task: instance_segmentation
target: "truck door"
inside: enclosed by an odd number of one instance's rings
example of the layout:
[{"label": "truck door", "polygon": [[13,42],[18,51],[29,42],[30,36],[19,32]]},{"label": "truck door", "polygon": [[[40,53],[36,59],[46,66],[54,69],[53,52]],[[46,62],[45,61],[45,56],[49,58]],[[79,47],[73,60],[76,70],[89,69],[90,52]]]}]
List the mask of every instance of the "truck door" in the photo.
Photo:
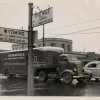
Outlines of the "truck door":
[{"label": "truck door", "polygon": [[64,70],[69,68],[69,64],[68,60],[66,56],[60,56],[59,61],[59,70],[60,72],[64,71]]}]

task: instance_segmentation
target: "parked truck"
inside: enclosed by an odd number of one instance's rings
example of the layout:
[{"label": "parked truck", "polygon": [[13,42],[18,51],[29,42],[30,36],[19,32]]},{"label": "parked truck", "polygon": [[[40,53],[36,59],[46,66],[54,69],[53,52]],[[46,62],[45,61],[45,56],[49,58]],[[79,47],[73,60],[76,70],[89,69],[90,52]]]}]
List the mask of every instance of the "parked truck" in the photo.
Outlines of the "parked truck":
[{"label": "parked truck", "polygon": [[[77,79],[80,82],[84,81],[86,79],[91,78],[91,73],[89,71],[85,71],[82,67],[82,65],[81,61],[77,59],[74,55],[70,54],[64,54],[64,49],[59,47],[37,47],[39,48],[34,48],[33,51],[34,52],[33,55],[34,60],[33,61],[34,72],[34,76],[39,76],[39,80],[43,82],[45,82],[49,79],[53,79],[58,80],[62,78],[65,83],[69,84],[71,83],[73,79]],[[2,74],[7,76],[7,78],[10,78],[14,76],[15,75],[22,75],[27,76],[28,74],[28,50],[21,50],[19,51],[14,51],[4,52],[0,53],[0,71]]]}]

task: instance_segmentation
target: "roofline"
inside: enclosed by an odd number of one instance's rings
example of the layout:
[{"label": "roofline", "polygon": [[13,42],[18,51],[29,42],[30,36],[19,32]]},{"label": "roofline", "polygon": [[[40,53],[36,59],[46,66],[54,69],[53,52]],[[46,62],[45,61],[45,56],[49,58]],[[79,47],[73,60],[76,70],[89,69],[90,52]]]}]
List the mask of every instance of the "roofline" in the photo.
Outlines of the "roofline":
[{"label": "roofline", "polygon": [[[71,42],[73,41],[69,39],[59,38],[44,38],[44,40],[55,40],[53,39],[65,41]],[[43,39],[38,39],[39,41]]]},{"label": "roofline", "polygon": [[[45,47],[37,47],[32,49],[36,50],[35,49],[43,51],[49,51],[49,50],[53,51],[57,51],[58,49],[58,51],[63,50],[64,53],[64,49],[60,47],[57,47],[47,46]],[[27,51],[29,49],[26,49],[22,50],[10,51],[0,52],[1,53],[5,53],[18,52],[23,51]],[[52,49],[53,48],[55,49]]]}]

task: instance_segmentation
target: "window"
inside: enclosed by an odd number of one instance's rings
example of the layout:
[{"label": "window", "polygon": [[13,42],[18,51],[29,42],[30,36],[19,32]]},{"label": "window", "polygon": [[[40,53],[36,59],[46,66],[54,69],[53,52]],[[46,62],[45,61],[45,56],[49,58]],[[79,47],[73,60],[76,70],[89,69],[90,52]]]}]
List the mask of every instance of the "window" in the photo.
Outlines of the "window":
[{"label": "window", "polygon": [[99,62],[97,66],[100,68],[100,64]]},{"label": "window", "polygon": [[67,57],[65,56],[61,56],[60,59],[60,61],[68,61]]},{"label": "window", "polygon": [[78,61],[77,57],[73,55],[68,55],[67,57],[69,61]]},{"label": "window", "polygon": [[28,49],[28,46],[25,46],[25,49]]},{"label": "window", "polygon": [[34,56],[34,62],[37,62],[37,56]]},{"label": "window", "polygon": [[62,48],[65,49],[65,44],[62,44]]},{"label": "window", "polygon": [[70,52],[70,45],[67,45],[67,51]]},{"label": "window", "polygon": [[39,44],[39,47],[41,47],[41,44]]},{"label": "window", "polygon": [[100,61],[100,58],[98,58],[98,61]]},{"label": "window", "polygon": [[89,64],[88,67],[95,68],[96,67],[96,63],[91,63],[93,64]]},{"label": "window", "polygon": [[56,43],[51,43],[51,46],[56,47]]}]

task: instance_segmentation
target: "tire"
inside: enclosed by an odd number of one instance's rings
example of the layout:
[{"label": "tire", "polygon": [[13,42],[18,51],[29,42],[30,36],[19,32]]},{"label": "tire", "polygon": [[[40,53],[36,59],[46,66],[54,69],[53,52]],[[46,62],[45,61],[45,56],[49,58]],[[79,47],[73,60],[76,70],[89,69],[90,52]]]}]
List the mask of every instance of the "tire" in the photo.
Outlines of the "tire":
[{"label": "tire", "polygon": [[100,80],[97,78],[94,79],[98,82]]},{"label": "tire", "polygon": [[77,79],[78,82],[83,83],[85,79]]},{"label": "tire", "polygon": [[86,81],[90,81],[92,77],[92,74],[88,74],[89,77],[85,78]]},{"label": "tire", "polygon": [[45,71],[40,71],[39,74],[39,80],[42,82],[46,82],[48,79],[47,75]]},{"label": "tire", "polygon": [[71,84],[71,83],[73,79],[73,76],[69,73],[67,72],[63,74],[63,79],[64,83]]},{"label": "tire", "polygon": [[5,73],[8,79],[13,77],[14,75],[15,74],[10,74],[8,70],[5,72]]}]

